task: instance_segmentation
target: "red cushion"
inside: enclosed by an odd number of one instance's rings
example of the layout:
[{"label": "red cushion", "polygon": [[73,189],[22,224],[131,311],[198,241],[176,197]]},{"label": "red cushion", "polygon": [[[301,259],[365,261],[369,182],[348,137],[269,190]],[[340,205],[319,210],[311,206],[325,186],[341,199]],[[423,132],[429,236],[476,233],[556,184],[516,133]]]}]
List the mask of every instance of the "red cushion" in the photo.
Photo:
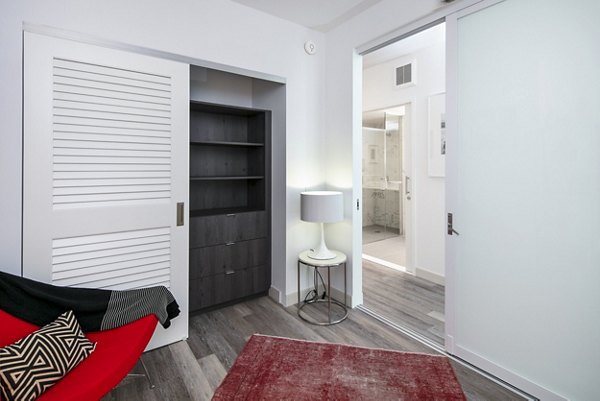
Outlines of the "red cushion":
[{"label": "red cushion", "polygon": [[[95,351],[85,360],[45,393],[36,400],[42,401],[85,401],[98,400],[112,390],[127,374],[133,367],[150,340],[156,327],[157,320],[154,315],[150,315],[129,324],[115,329],[85,334],[93,342],[97,342]],[[5,312],[0,309],[0,347],[10,344],[38,329],[39,327],[21,320]]]}]

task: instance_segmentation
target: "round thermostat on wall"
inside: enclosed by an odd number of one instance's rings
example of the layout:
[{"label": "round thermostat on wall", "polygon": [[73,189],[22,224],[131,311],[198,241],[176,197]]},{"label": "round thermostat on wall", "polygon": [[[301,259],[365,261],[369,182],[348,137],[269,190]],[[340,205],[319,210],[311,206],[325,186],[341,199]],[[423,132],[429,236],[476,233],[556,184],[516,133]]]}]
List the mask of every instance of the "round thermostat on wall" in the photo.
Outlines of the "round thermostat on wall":
[{"label": "round thermostat on wall", "polygon": [[316,46],[314,42],[309,40],[310,41],[306,41],[304,45],[304,48],[307,54],[312,55],[316,53],[317,51]]}]

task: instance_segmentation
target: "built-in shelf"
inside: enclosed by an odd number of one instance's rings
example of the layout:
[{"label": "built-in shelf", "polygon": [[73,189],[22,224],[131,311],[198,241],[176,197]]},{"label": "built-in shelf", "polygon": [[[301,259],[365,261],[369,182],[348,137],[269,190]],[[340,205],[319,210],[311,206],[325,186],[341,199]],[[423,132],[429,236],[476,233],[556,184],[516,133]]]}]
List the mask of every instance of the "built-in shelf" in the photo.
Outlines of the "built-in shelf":
[{"label": "built-in shelf", "polygon": [[219,208],[203,209],[189,210],[190,217],[197,217],[213,215],[219,215],[236,214],[241,213],[252,212],[264,210],[260,208],[244,207],[235,207],[231,208]]},{"label": "built-in shelf", "polygon": [[260,180],[266,178],[263,176],[207,176],[201,177],[195,176],[197,177],[190,177],[190,181],[208,181],[229,180]]},{"label": "built-in shelf", "polygon": [[270,251],[271,247],[270,228],[271,204],[271,112],[267,110],[244,108],[190,101],[189,192],[189,311],[197,312],[246,297],[266,293],[270,287],[271,277]]},{"label": "built-in shelf", "polygon": [[199,145],[222,146],[229,146],[250,147],[264,147],[265,145],[264,143],[244,142],[239,142],[219,141],[191,141],[190,144],[193,145]]}]

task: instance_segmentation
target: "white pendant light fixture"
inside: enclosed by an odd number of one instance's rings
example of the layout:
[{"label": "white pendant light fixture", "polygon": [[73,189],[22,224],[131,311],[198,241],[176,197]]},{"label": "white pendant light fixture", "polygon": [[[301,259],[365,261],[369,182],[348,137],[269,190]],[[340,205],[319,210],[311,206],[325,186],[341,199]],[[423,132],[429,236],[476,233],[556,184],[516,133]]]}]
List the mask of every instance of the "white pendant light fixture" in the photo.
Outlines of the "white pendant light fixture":
[{"label": "white pendant light fixture", "polygon": [[341,192],[335,191],[307,191],[301,193],[301,220],[309,222],[315,222],[320,224],[320,241],[318,245],[309,251],[308,255],[310,258],[322,260],[335,258],[336,254],[328,249],[325,242],[324,231],[324,223],[330,223],[339,221],[343,219],[343,196]]}]

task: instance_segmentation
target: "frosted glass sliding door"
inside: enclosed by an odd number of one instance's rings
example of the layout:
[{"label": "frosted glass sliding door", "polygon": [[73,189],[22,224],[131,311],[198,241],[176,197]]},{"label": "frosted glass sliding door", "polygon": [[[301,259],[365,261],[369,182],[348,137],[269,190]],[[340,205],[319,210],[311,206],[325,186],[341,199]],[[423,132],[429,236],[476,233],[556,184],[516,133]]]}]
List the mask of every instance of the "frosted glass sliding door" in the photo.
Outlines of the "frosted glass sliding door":
[{"label": "frosted glass sliding door", "polygon": [[450,351],[545,400],[600,400],[600,207],[600,5],[597,0],[560,1],[536,0],[508,0],[501,2],[490,2],[448,18],[449,106],[447,209],[453,216],[453,227],[460,235],[447,236],[448,296],[447,347]]}]

